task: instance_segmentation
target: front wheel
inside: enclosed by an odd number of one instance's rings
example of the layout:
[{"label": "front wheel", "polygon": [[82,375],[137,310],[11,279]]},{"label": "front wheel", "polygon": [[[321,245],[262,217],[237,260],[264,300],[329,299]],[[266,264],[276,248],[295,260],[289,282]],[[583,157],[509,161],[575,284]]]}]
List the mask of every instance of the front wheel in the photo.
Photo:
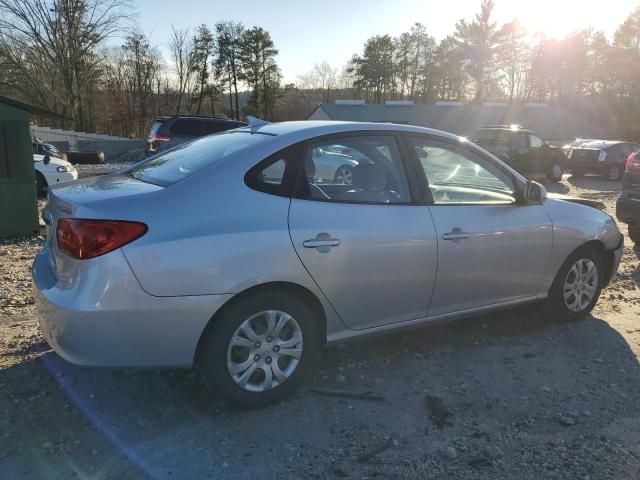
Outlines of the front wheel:
[{"label": "front wheel", "polygon": [[629,226],[628,224],[628,234],[631,240],[634,244],[640,244],[640,225],[634,225],[630,224]]},{"label": "front wheel", "polygon": [[568,257],[558,272],[550,290],[547,305],[553,314],[569,320],[577,320],[583,318],[591,312],[598,300],[601,290],[602,280],[604,276],[604,267],[599,254],[593,248],[586,246],[578,249]]},{"label": "front wheel", "polygon": [[623,174],[623,169],[616,165],[612,165],[607,168],[607,178],[610,180],[615,181],[620,180]]},{"label": "front wheel", "polygon": [[562,178],[563,174],[563,169],[561,165],[556,163],[551,166],[551,167],[547,175],[548,180],[555,182],[559,182]]},{"label": "front wheel", "polygon": [[209,331],[204,341],[200,366],[207,382],[213,392],[231,405],[243,408],[257,408],[279,401],[293,391],[301,382],[305,372],[313,361],[319,345],[318,328],[312,310],[300,298],[278,291],[264,291],[247,298],[226,310]]}]

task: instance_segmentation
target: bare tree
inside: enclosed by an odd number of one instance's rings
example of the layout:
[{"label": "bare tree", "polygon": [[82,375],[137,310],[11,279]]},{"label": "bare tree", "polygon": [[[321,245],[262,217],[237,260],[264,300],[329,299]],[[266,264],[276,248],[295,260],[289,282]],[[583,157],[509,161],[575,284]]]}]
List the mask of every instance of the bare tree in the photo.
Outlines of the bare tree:
[{"label": "bare tree", "polygon": [[185,94],[190,91],[191,83],[195,67],[195,62],[194,47],[189,29],[176,29],[172,24],[171,31],[171,36],[169,42],[169,48],[171,52],[174,70],[177,77],[177,97],[175,107],[175,113],[182,113],[182,104]]},{"label": "bare tree", "polygon": [[[49,92],[47,86],[40,86],[38,79],[42,77],[41,69],[49,69],[61,82],[60,87],[54,87],[55,99],[63,99],[64,105],[63,112],[73,117],[76,128],[82,129],[86,124],[84,109],[85,96],[92,87],[93,74],[104,59],[96,53],[99,45],[108,37],[120,31],[126,15],[126,0],[0,0],[0,56],[14,68],[19,71],[39,96],[46,97]],[[47,66],[37,65],[37,61],[45,62]]]}]

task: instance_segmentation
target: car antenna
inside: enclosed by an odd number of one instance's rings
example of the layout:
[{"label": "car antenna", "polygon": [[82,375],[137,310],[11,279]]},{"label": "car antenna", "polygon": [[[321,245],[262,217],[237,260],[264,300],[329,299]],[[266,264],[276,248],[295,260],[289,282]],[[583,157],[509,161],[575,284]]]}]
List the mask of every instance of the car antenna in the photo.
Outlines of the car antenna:
[{"label": "car antenna", "polygon": [[258,118],[250,115],[246,116],[250,128],[255,128],[270,124],[270,122]]}]

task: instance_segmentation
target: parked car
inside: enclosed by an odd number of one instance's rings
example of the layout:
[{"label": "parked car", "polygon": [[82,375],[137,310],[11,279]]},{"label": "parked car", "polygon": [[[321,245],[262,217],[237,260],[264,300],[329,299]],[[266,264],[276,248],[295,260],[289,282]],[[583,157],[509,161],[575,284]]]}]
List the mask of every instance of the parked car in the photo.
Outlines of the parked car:
[{"label": "parked car", "polygon": [[563,153],[565,157],[566,158],[571,150],[571,149],[575,148],[580,147],[585,144],[590,142],[599,141],[595,139],[588,139],[576,138],[575,140],[569,143],[562,146]]},{"label": "parked car", "polygon": [[36,184],[36,189],[38,197],[45,197],[49,186],[61,184],[78,179],[78,173],[71,163],[65,160],[47,155],[33,154],[33,158],[35,170]]},{"label": "parked car", "polygon": [[619,221],[628,224],[628,232],[629,236],[634,243],[640,244],[640,149],[630,154],[626,162],[625,168],[625,172],[622,184],[622,190],[618,198],[616,206],[616,215]]},{"label": "parked car", "polygon": [[[618,268],[624,240],[612,218],[584,200],[553,196],[487,152],[457,136],[420,127],[374,123],[309,121],[254,125],[194,140],[119,172],[52,189],[43,215],[49,229],[43,249],[35,258],[32,274],[42,330],[51,347],[68,361],[84,365],[121,366],[197,366],[217,395],[237,406],[256,407],[281,399],[300,383],[322,344],[541,301],[558,317],[578,320],[589,313]],[[353,168],[352,185],[318,180],[315,162],[319,153],[348,147],[349,157],[361,159]]]},{"label": "parked car", "polygon": [[32,141],[33,153],[40,155],[48,155],[51,157],[62,159],[66,159],[63,153],[54,145],[50,143],[47,143],[38,138],[33,137]]},{"label": "parked car", "polygon": [[534,132],[515,125],[495,125],[481,128],[476,131],[471,138],[472,141],[499,158],[520,173],[528,177],[545,177],[549,180],[556,182],[561,180],[563,175],[564,155],[562,149],[550,145]]},{"label": "parked car", "polygon": [[640,145],[631,142],[621,141],[607,141],[598,140],[585,143],[577,147],[571,148],[568,153],[566,165],[573,175],[579,176],[588,173],[593,173],[605,176],[610,180],[620,180],[624,174],[625,163],[630,154],[639,149]]},{"label": "parked car", "polygon": [[154,154],[166,148],[175,146],[196,138],[248,125],[244,122],[231,120],[225,118],[213,117],[184,116],[157,117],[150,129],[147,140],[145,151],[148,155]]}]

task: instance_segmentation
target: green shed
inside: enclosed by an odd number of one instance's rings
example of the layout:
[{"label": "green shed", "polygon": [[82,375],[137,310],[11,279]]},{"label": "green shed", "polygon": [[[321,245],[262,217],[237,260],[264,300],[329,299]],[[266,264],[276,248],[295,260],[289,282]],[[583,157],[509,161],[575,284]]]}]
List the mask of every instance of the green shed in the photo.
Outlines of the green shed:
[{"label": "green shed", "polygon": [[0,238],[29,234],[37,231],[39,227],[33,159],[32,141],[30,129],[30,118],[31,114],[64,118],[55,113],[4,97],[0,96]]}]

